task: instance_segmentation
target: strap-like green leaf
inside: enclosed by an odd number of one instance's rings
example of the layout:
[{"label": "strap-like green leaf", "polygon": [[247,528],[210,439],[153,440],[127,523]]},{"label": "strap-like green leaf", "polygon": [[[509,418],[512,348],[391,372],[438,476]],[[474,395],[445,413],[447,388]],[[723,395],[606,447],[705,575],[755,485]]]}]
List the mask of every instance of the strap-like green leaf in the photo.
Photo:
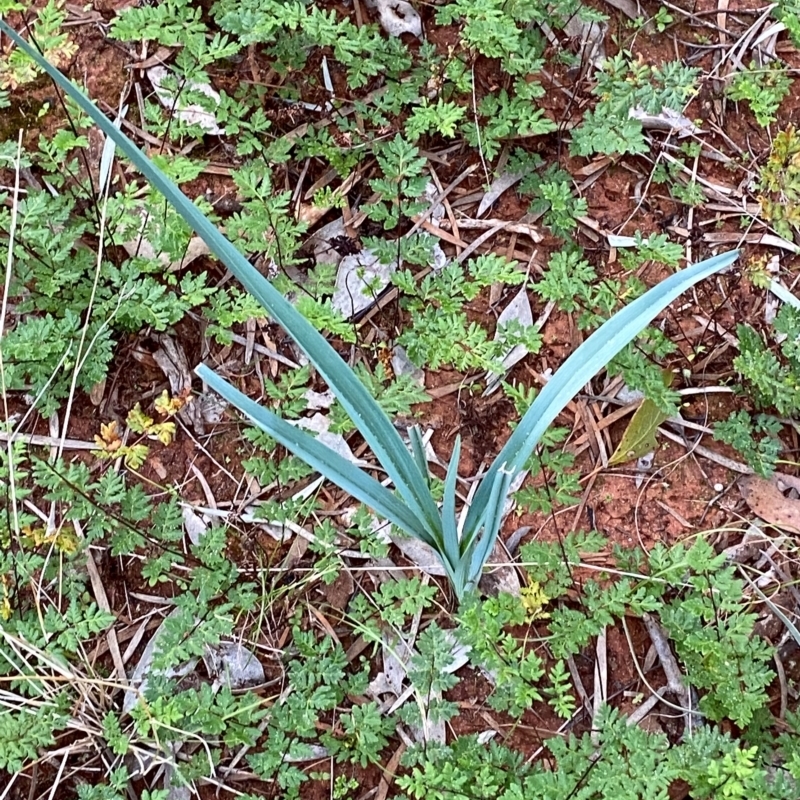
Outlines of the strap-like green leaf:
[{"label": "strap-like green leaf", "polygon": [[197,374],[217,393],[251,419],[255,424],[329,480],[410,535],[420,539],[434,548],[436,545],[414,516],[398,497],[362,470],[303,430],[292,425],[250,399],[203,364],[197,367]]},{"label": "strap-like green leaf", "polygon": [[564,363],[546,384],[490,467],[474,496],[465,527],[465,534],[474,532],[479,523],[479,517],[488,503],[494,486],[497,472],[504,466],[514,474],[521,470],[547,428],[568,403],[590,379],[644,329],[665,307],[697,282],[731,265],[738,258],[738,251],[732,251],[706,260],[675,273],[618,312],[585,341]]},{"label": "strap-like green leaf", "polygon": [[335,394],[393,481],[398,492],[431,536],[439,535],[440,523],[438,510],[426,483],[391,422],[355,375],[327,342],[313,327],[239,252],[210,222],[204,215],[150,160],[130,139],[110,122],[83,93],[4,22],[0,19],[0,30],[41,67],[115,143],[136,168],[167,200],[244,286],[294,339]]},{"label": "strap-like green leaf", "polygon": [[468,587],[477,584],[481,576],[482,569],[492,552],[499,533],[503,518],[503,511],[510,486],[515,474],[514,472],[507,471],[503,465],[495,474],[482,522],[482,530],[471,554],[468,576]]},{"label": "strap-like green leaf", "polygon": [[427,461],[425,446],[419,426],[415,424],[409,428],[408,433],[411,446],[411,452],[420,473],[424,475],[426,479],[426,483],[430,486],[430,474]]},{"label": "strap-like green leaf", "polygon": [[458,468],[461,446],[461,438],[457,435],[445,479],[442,512],[443,552],[454,568],[458,563],[461,556],[461,551],[458,532],[458,521],[456,511],[456,500]]}]

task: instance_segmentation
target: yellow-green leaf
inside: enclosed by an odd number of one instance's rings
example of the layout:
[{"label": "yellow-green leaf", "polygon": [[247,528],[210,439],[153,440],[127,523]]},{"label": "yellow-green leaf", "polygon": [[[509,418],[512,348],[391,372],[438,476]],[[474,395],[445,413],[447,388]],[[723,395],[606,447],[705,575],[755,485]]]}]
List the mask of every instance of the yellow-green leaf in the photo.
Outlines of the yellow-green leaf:
[{"label": "yellow-green leaf", "polygon": [[145,462],[150,449],[145,444],[134,444],[124,449],[124,460],[125,464],[128,468],[136,470],[140,469]]},{"label": "yellow-green leaf", "polygon": [[146,434],[150,433],[155,421],[149,416],[142,411],[140,403],[137,402],[134,407],[129,412],[126,419],[126,423],[131,430],[137,433]]},{"label": "yellow-green leaf", "polygon": [[617,448],[609,460],[609,466],[615,466],[630,460],[638,459],[657,448],[656,434],[657,428],[670,416],[659,409],[651,399],[646,398],[635,412]]}]

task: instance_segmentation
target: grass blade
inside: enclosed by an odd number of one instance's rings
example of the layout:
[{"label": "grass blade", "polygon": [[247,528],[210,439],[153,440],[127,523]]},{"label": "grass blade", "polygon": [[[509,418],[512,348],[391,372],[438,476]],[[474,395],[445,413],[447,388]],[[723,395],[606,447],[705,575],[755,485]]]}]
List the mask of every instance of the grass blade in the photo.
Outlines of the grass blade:
[{"label": "grass blade", "polygon": [[566,405],[590,379],[631,341],[670,303],[697,282],[731,265],[738,257],[738,251],[731,251],[690,266],[672,275],[618,312],[589,337],[562,365],[544,387],[496,458],[477,490],[469,513],[465,531],[473,533],[477,529],[480,515],[489,502],[495,485],[495,476],[503,467],[515,474],[521,470],[544,432]]},{"label": "grass blade", "polygon": [[459,563],[461,556],[456,509],[456,500],[458,468],[461,446],[460,434],[456,439],[449,463],[444,486],[444,494],[442,512],[442,521],[443,549],[444,553],[454,569]]},{"label": "grass blade", "polygon": [[421,474],[425,476],[427,484],[430,485],[429,475],[429,471],[425,449],[425,445],[423,441],[420,429],[418,425],[414,425],[408,430],[412,455]]},{"label": "grass blade", "polygon": [[439,535],[441,527],[439,513],[425,480],[391,422],[360,381],[328,343],[314,328],[235,248],[173,182],[168,179],[130,139],[113,125],[79,89],[4,22],[0,19],[0,30],[55,81],[119,148],[135,167],[166,199],[243,285],[293,338],[311,361],[321,376],[332,389],[394,483],[397,491],[431,536]]},{"label": "grass blade", "polygon": [[420,539],[430,545],[435,546],[425,530],[420,528],[418,520],[395,495],[366,473],[306,432],[290,424],[241,393],[203,364],[196,369],[198,375],[214,390],[248,417],[259,427],[329,480],[410,535]]},{"label": "grass blade", "polygon": [[510,485],[516,473],[506,470],[503,465],[495,475],[482,523],[483,532],[478,538],[470,557],[468,580],[468,586],[477,585],[484,565],[490,556],[498,537],[503,518],[503,512]]}]

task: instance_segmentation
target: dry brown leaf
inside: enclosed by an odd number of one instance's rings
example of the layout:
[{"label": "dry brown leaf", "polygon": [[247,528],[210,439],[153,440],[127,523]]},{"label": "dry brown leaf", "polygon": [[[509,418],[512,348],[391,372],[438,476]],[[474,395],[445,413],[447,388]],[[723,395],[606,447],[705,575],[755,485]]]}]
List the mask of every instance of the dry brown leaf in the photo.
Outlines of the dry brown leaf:
[{"label": "dry brown leaf", "polygon": [[491,555],[489,561],[496,565],[481,576],[479,583],[480,590],[487,596],[494,597],[501,593],[505,593],[520,597],[521,583],[512,559],[508,555],[505,548],[500,542],[496,542]]},{"label": "dry brown leaf", "polygon": [[102,380],[97,382],[92,387],[89,395],[92,405],[99,406],[102,402],[104,397],[106,385],[106,380],[104,377]]},{"label": "dry brown leaf", "polygon": [[140,61],[132,63],[127,66],[128,69],[145,70],[157,65],[165,63],[170,57],[176,48],[164,46],[160,46],[152,55]]},{"label": "dry brown leaf", "polygon": [[355,590],[355,584],[352,575],[345,569],[340,572],[336,579],[331,584],[323,586],[322,590],[329,604],[335,609],[343,611],[346,607]]},{"label": "dry brown leaf", "polygon": [[168,380],[170,387],[170,392],[173,397],[186,397],[187,401],[178,414],[179,418],[186,424],[192,427],[199,433],[204,433],[203,417],[200,406],[191,394],[192,386],[192,373],[189,367],[188,360],[182,345],[165,333],[158,337],[160,347],[151,355]]},{"label": "dry brown leaf", "polygon": [[767,523],[800,534],[800,500],[791,499],[783,495],[779,487],[781,480],[786,485],[792,482],[784,480],[787,476],[775,475],[770,481],[754,475],[750,475],[740,478],[738,484],[741,495],[752,512]]}]

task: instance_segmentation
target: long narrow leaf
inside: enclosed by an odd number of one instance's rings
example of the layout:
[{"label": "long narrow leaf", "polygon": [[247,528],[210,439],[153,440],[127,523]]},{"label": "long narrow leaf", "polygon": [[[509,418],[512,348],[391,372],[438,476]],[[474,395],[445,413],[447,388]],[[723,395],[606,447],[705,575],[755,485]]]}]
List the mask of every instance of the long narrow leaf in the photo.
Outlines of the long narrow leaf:
[{"label": "long narrow leaf", "polygon": [[730,251],[683,269],[661,282],[617,313],[585,341],[564,363],[544,387],[490,467],[475,495],[469,512],[465,532],[475,532],[480,515],[489,501],[496,474],[503,466],[515,474],[521,470],[547,428],[568,403],[590,379],[631,341],[670,303],[697,282],[731,265],[738,257],[738,251]]},{"label": "long narrow leaf", "polygon": [[210,387],[252,420],[255,424],[329,480],[410,535],[420,539],[430,545],[436,546],[426,531],[420,528],[419,522],[398,497],[349,461],[304,431],[290,424],[241,393],[203,364],[196,369],[198,374]]},{"label": "long narrow leaf", "polygon": [[210,222],[198,208],[150,160],[129,138],[112,124],[79,89],[4,22],[0,19],[0,29],[24,52],[55,81],[120,149],[136,168],[166,199],[244,286],[294,339],[338,398],[392,480],[399,494],[432,536],[440,529],[439,513],[425,480],[390,421],[349,367],[314,328],[241,254]]},{"label": "long narrow leaf", "polygon": [[509,488],[515,473],[501,467],[495,475],[482,524],[483,531],[474,547],[470,560],[468,578],[468,586],[477,585],[484,565],[492,553],[496,541],[498,537],[503,518],[503,511]]},{"label": "long narrow leaf", "polygon": [[460,559],[461,553],[458,532],[458,522],[456,512],[456,498],[458,469],[461,447],[461,438],[457,435],[448,467],[444,487],[444,494],[442,510],[442,522],[443,550],[446,557],[455,569]]},{"label": "long narrow leaf", "polygon": [[419,425],[414,425],[409,428],[409,438],[411,446],[411,452],[420,473],[424,475],[426,479],[426,483],[430,484],[429,471],[425,447],[420,430]]}]

